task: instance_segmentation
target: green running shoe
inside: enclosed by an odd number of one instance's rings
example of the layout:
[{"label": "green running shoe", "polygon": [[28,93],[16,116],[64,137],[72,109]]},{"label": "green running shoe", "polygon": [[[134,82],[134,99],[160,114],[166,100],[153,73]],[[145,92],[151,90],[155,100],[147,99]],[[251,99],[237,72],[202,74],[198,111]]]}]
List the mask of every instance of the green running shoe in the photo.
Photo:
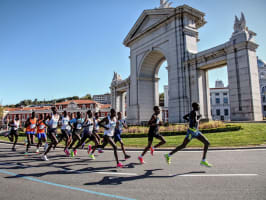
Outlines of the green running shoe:
[{"label": "green running shoe", "polygon": [[76,156],[74,154],[74,152],[75,151],[71,150],[70,156],[72,157]]},{"label": "green running shoe", "polygon": [[95,160],[95,158],[94,154],[90,154],[89,157],[94,160]]},{"label": "green running shoe", "polygon": [[200,163],[201,166],[212,167],[213,165],[209,163],[207,163],[209,162],[205,160],[204,162],[203,159]]},{"label": "green running shoe", "polygon": [[164,155],[164,156],[168,165],[172,164],[171,163],[171,157],[167,154]]}]

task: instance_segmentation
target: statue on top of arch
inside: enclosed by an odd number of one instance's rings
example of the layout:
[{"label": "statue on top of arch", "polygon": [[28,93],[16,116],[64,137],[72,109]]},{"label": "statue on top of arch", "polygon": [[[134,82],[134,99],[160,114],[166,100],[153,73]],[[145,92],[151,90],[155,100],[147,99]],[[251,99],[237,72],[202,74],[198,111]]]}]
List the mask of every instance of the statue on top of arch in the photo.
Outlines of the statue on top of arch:
[{"label": "statue on top of arch", "polygon": [[241,17],[240,19],[236,16],[235,15],[234,30],[233,35],[238,33],[241,32],[246,31],[248,33],[249,37],[248,41],[249,40],[250,40],[254,37],[252,36],[256,36],[256,33],[252,32],[254,31],[249,30],[247,26],[246,25],[246,20],[244,15],[242,11],[241,13]]},{"label": "statue on top of arch", "polygon": [[169,0],[160,0],[160,7],[158,8],[170,8],[172,3],[173,2],[169,2]]},{"label": "statue on top of arch", "polygon": [[114,74],[112,82],[117,81],[118,81],[122,80],[121,76],[116,72],[114,72]]}]

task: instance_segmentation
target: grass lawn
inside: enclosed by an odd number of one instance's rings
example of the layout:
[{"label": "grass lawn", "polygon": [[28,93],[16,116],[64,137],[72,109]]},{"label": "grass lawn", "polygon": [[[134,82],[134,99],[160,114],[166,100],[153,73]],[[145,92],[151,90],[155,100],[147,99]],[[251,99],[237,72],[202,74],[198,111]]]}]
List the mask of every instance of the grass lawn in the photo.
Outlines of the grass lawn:
[{"label": "grass lawn", "polygon": [[[247,146],[262,145],[266,145],[266,123],[241,123],[237,125],[241,125],[242,129],[238,131],[213,133],[204,134],[208,139],[211,144],[211,147],[228,147]],[[147,143],[147,138],[123,138],[124,144],[125,142],[126,147],[139,147],[143,148]],[[183,135],[177,136],[166,136],[165,138],[167,142],[163,147],[174,147],[182,143],[185,136]],[[197,139],[193,139],[187,147],[201,147],[203,146],[201,142],[197,141]],[[19,142],[24,142],[25,138],[24,136],[19,137]],[[8,138],[0,136],[0,140],[8,141]],[[154,143],[156,143],[159,141],[155,138]]]}]

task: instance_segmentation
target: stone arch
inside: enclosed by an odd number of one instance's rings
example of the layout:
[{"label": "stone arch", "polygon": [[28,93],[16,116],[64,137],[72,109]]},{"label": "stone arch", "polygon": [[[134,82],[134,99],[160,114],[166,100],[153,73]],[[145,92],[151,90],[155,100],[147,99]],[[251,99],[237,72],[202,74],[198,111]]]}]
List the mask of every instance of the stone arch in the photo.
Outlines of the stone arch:
[{"label": "stone arch", "polygon": [[155,50],[149,51],[143,58],[143,59],[139,67],[138,76],[138,99],[140,107],[141,113],[139,113],[139,117],[140,121],[146,121],[151,115],[153,111],[153,106],[157,105],[158,107],[159,103],[158,84],[159,79],[158,74],[158,72],[161,66],[164,61],[167,61],[166,56],[162,52],[157,49]]}]

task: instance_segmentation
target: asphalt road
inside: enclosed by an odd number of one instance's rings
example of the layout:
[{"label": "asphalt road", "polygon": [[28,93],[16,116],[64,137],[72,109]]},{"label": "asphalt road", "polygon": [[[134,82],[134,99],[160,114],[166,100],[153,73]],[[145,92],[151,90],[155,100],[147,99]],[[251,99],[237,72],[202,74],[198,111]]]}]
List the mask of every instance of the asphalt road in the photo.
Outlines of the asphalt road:
[{"label": "asphalt road", "polygon": [[[49,161],[42,161],[39,154],[31,153],[27,158],[23,155],[25,148],[24,146],[17,146],[17,152],[10,151],[11,145],[0,143],[0,200],[52,200],[56,199],[61,200],[86,200],[91,199],[95,200],[122,199],[128,200],[133,199],[141,199],[145,200],[150,199],[159,200],[190,199],[203,200],[223,199],[242,200],[246,199],[259,200],[266,199],[266,149],[236,150],[228,150],[212,151],[208,152],[208,161],[215,166],[211,168],[200,167],[199,163],[201,158],[202,152],[178,152],[173,156],[171,165],[167,165],[163,156],[164,152],[156,152],[153,157],[148,152],[144,158],[146,163],[143,165],[138,164],[137,157],[141,152],[129,152],[132,158],[123,162],[125,168],[121,169],[116,168],[113,153],[110,151],[106,151],[102,154],[96,153],[96,160],[90,160],[85,150],[80,150],[77,157],[73,158],[69,158],[65,157],[61,149],[57,149],[48,155]],[[36,148],[31,148],[33,153]],[[121,159],[122,153],[118,152]]]}]

